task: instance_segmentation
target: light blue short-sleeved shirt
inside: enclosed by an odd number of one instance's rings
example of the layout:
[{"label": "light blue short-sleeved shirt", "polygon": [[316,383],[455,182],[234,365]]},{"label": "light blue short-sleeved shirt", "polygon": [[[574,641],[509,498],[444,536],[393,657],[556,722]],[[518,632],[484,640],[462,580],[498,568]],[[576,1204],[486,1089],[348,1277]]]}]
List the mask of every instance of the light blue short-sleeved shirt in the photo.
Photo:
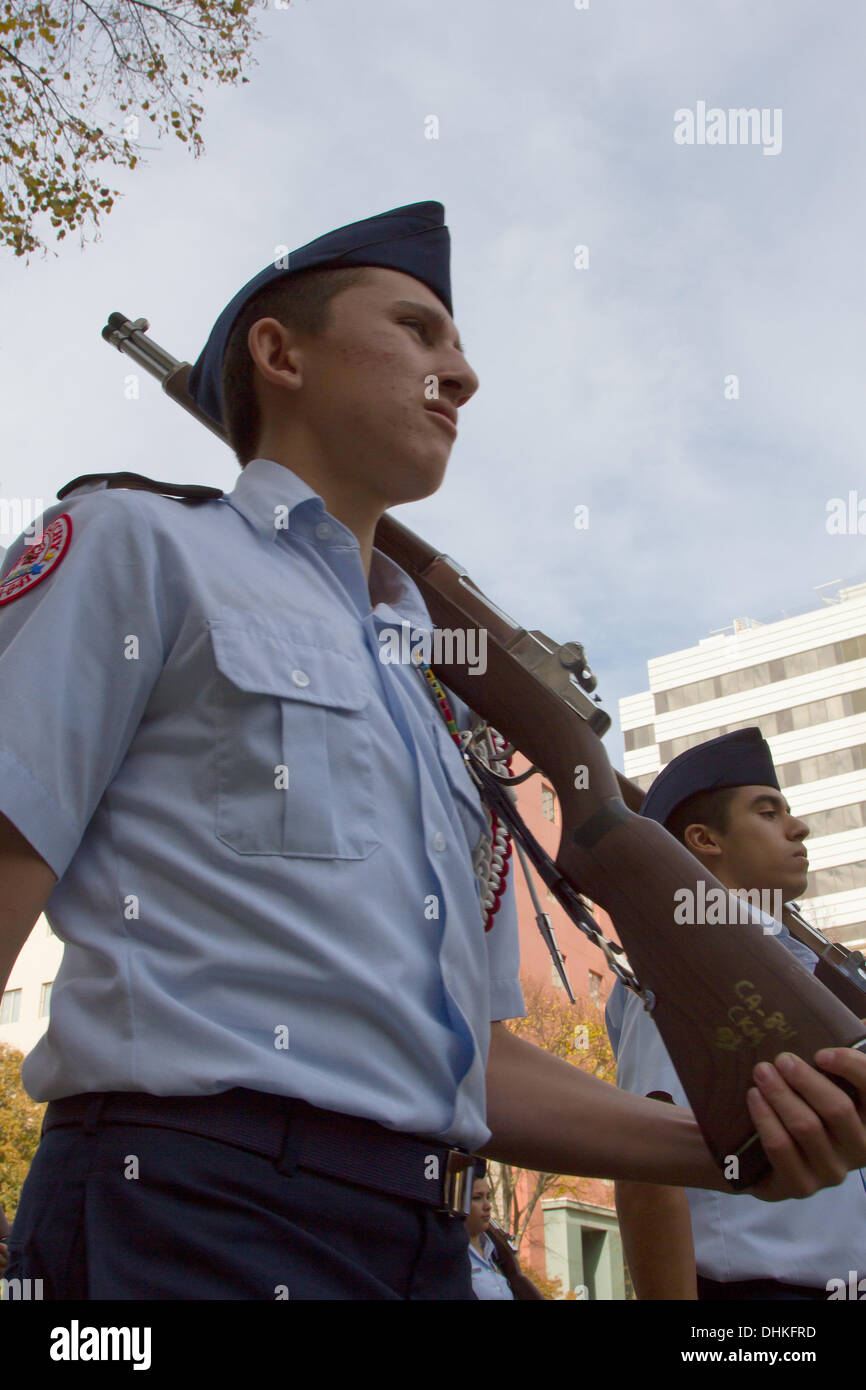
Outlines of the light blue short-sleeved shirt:
[{"label": "light blue short-sleeved shirt", "polygon": [[[808,1198],[769,1203],[748,1195],[722,1193],[699,1189],[686,1189],[692,1226],[697,1272],[720,1283],[761,1278],[824,1289],[830,1279],[841,1278],[847,1282],[850,1269],[866,1274],[866,1176],[862,1170],[849,1172],[842,1184],[819,1191]],[[639,998],[617,981],[606,1006],[606,1023],[617,1061],[617,1086],[638,1095],[665,1090],[678,1105],[690,1106],[657,1027]],[[775,922],[776,939],[812,971],[818,956],[793,938],[784,926]]]},{"label": "light blue short-sleeved shirt", "polygon": [[484,1254],[479,1253],[470,1241],[468,1248],[471,1268],[472,1290],[478,1300],[514,1301],[515,1297],[506,1277],[496,1259],[496,1246],[485,1231],[480,1238]]},{"label": "light blue short-sleeved shirt", "polygon": [[[416,587],[399,567],[375,551],[368,589],[357,540],[297,475],[269,459],[255,459],[228,496],[191,506],[152,493],[85,484],[44,514],[43,526],[64,512],[73,524],[68,550],[45,578],[0,609],[0,807],[59,877],[44,911],[66,948],[53,991],[49,1028],[22,1065],[24,1085],[39,1102],[92,1090],[206,1095],[239,1086],[298,1097],[318,1106],[370,1118],[402,1132],[436,1136],[475,1150],[487,1141],[484,1078],[491,1020],[523,1015],[515,901],[510,885],[490,933],[484,932],[473,856],[486,827],[478,795],[418,670],[380,661],[382,629],[430,629],[430,618]],[[8,575],[29,541],[21,536],[5,555],[0,581]]]}]

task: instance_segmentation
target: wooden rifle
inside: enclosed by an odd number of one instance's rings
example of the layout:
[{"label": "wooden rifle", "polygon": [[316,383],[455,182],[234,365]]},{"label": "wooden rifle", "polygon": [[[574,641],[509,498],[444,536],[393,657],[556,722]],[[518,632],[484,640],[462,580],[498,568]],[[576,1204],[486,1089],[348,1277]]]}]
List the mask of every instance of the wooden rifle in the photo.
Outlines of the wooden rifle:
[{"label": "wooden rifle", "polygon": [[[674,911],[686,888],[701,902],[712,889],[727,892],[660,824],[638,815],[641,791],[612,769],[601,740],[611,721],[591,697],[596,683],[579,643],[557,644],[542,633],[523,629],[482,594],[463,568],[387,514],[378,525],[374,543],[414,579],[437,630],[465,633],[465,650],[479,651],[482,632],[486,639],[486,672],[454,660],[434,662],[437,677],[551,781],[561,806],[562,829],[557,858],[552,862],[520,821],[501,774],[481,757],[472,741],[466,748],[467,764],[488,803],[520,839],[543,880],[574,921],[604,950],[611,968],[642,997],[660,1031],[710,1151],[735,1188],[750,1188],[770,1169],[745,1103],[755,1064],[791,1049],[810,1063],[821,1047],[866,1047],[865,1025],[745,911],[723,926],[678,924]],[[111,314],[102,337],[159,379],[166,393],[225,443],[224,432],[194,403],[186,388],[191,364],[177,360],[146,335],[148,321]],[[602,938],[580,894],[607,910],[627,953]],[[850,1084],[834,1077],[835,1082],[857,1099]]]}]

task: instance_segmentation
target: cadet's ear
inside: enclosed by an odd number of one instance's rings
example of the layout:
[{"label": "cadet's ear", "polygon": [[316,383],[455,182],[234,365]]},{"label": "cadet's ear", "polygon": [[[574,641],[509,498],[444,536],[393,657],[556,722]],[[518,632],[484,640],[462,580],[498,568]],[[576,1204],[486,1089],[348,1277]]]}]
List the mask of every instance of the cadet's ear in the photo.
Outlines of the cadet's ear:
[{"label": "cadet's ear", "polygon": [[300,345],[296,338],[286,327],[273,317],[267,317],[258,320],[250,327],[247,340],[248,349],[255,365],[264,380],[278,386],[289,386],[295,388],[301,384],[301,362]]},{"label": "cadet's ear", "polygon": [[259,413],[258,447],[261,447],[264,435],[275,419],[279,422],[284,419],[287,399],[303,385],[303,355],[299,344],[293,340],[288,330],[274,318],[264,318],[251,325],[248,336],[248,345],[255,369],[252,378],[252,387]]},{"label": "cadet's ear", "polygon": [[683,837],[685,846],[693,854],[703,857],[716,857],[721,854],[722,850],[717,833],[705,825],[697,823],[687,826]]}]

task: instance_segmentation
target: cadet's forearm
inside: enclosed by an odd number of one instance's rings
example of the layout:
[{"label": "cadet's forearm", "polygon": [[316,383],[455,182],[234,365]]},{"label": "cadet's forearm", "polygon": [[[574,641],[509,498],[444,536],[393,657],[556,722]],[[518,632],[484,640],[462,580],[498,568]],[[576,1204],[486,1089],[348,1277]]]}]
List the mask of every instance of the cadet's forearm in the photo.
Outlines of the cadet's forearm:
[{"label": "cadet's forearm", "polygon": [[493,1136],[481,1155],[539,1171],[731,1191],[708,1151],[695,1121],[681,1108],[632,1095],[589,1075],[512,1034],[503,1024],[493,1024],[487,1075],[487,1120]]},{"label": "cadet's forearm", "polygon": [[625,1256],[637,1297],[642,1300],[695,1300],[697,1296],[695,1257],[689,1207],[683,1188],[619,1181],[615,1185],[616,1208]]}]

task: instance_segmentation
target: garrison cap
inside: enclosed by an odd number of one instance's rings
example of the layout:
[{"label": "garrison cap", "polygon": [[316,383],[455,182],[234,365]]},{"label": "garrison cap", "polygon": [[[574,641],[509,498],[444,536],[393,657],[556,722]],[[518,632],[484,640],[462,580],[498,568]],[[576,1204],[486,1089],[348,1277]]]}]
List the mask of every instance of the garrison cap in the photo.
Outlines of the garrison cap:
[{"label": "garrison cap", "polygon": [[640,808],[640,814],[665,825],[678,806],[687,799],[701,792],[748,785],[770,786],[780,790],[779,783],[769,747],[759,728],[754,726],[722,735],[685,751],[672,760],[659,774],[650,787]]},{"label": "garrison cap", "polygon": [[401,271],[425,283],[437,295],[452,315],[450,275],[450,238],[441,202],[428,201],[407,205],[331,231],[267,266],[240,290],[221,313],[188,378],[188,391],[196,402],[218,425],[223,426],[221,380],[223,358],[232,329],[247,301],[265,287],[290,274],[306,269],[372,266]]}]

